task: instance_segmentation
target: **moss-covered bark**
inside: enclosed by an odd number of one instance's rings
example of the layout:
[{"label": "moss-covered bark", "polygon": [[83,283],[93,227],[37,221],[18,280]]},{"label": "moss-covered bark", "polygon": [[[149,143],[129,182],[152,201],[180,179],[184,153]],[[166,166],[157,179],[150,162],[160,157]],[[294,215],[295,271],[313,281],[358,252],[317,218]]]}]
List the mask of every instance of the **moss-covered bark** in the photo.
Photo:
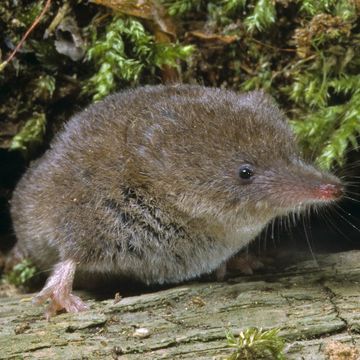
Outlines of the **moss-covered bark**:
[{"label": "moss-covered bark", "polygon": [[77,314],[64,314],[54,317],[49,323],[44,320],[41,309],[30,304],[30,295],[4,297],[0,299],[0,359],[7,359],[158,359],[225,359],[233,350],[227,347],[225,336],[227,328],[236,334],[249,327],[281,328],[281,335],[287,339],[286,359],[329,359],[329,351],[345,351],[358,357],[360,346],[360,316],[359,312],[360,294],[360,252],[350,252],[319,257],[320,268],[316,268],[311,261],[301,262],[279,273],[262,276],[236,278],[223,283],[191,283],[161,291],[123,299],[115,304],[113,300],[100,301],[88,300],[91,310]]}]

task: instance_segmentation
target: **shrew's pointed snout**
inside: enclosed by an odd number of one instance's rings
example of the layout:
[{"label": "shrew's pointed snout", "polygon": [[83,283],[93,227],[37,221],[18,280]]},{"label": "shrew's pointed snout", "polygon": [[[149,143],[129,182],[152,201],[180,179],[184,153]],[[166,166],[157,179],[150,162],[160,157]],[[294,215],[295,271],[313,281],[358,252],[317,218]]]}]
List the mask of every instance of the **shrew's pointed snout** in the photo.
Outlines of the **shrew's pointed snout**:
[{"label": "shrew's pointed snout", "polygon": [[323,172],[310,165],[299,162],[285,175],[285,174],[278,178],[276,195],[285,205],[285,200],[291,202],[290,208],[300,205],[311,205],[331,203],[340,200],[345,194],[346,190],[344,185],[339,178],[327,172]]},{"label": "shrew's pointed snout", "polygon": [[[328,172],[322,171],[310,165],[305,165],[302,172],[298,171],[298,178],[303,187],[305,198],[312,203],[321,202],[323,203],[337,201],[341,199],[345,194],[346,190],[344,184],[341,179],[334,175]],[[293,174],[296,178],[295,172]]]},{"label": "shrew's pointed snout", "polygon": [[322,200],[335,200],[339,199],[343,196],[344,192],[344,187],[341,183],[333,184],[327,183],[329,184],[320,184],[318,187],[317,194],[318,192],[318,197]]}]

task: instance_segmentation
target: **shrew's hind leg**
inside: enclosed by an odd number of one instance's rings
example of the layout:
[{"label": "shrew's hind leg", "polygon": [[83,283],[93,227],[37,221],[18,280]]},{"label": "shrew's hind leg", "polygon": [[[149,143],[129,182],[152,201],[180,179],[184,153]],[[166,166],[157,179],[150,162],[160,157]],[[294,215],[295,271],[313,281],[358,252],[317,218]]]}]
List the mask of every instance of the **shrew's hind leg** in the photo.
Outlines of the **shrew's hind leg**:
[{"label": "shrew's hind leg", "polygon": [[72,294],[72,289],[76,266],[75,261],[69,259],[56,264],[52,273],[48,279],[44,287],[37,296],[36,295],[33,301],[36,304],[42,304],[49,298],[50,302],[45,313],[47,319],[56,314],[56,312],[64,309],[68,312],[79,312],[88,309],[87,305],[78,297]]}]

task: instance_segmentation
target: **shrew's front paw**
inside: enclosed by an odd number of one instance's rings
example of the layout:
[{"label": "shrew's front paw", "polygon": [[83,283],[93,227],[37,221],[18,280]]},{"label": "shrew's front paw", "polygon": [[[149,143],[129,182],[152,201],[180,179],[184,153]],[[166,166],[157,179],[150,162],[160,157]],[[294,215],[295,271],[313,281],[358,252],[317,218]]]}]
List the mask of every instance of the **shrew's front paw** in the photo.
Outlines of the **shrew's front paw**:
[{"label": "shrew's front paw", "polygon": [[246,253],[240,253],[225,262],[216,270],[215,274],[217,281],[222,281],[226,278],[229,273],[240,273],[246,275],[252,275],[256,271],[263,268],[267,269],[273,263],[273,259],[267,256],[258,257],[254,255]]},{"label": "shrew's front paw", "polygon": [[260,258],[254,255],[250,254],[247,254],[241,253],[236,255],[232,258],[228,260],[227,265],[227,270],[231,271],[232,270],[238,271],[246,275],[252,275],[255,271],[260,269],[264,267],[264,258]]}]

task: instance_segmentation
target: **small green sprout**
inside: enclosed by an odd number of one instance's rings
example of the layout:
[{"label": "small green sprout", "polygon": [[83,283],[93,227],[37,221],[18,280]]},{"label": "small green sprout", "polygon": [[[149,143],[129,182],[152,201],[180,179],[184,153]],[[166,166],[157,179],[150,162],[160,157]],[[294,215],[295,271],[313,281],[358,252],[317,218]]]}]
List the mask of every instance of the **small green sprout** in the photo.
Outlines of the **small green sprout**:
[{"label": "small green sprout", "polygon": [[8,273],[5,275],[4,280],[8,283],[14,285],[17,287],[23,287],[27,285],[31,279],[35,276],[36,272],[36,268],[29,259],[25,259],[24,260],[14,266],[12,270]]},{"label": "small green sprout", "polygon": [[285,360],[284,354],[285,340],[279,336],[280,329],[276,328],[264,331],[262,328],[248,328],[247,330],[241,331],[237,339],[231,331],[227,331],[226,336],[228,346],[236,350],[225,360],[259,360],[263,359],[270,360]]}]

